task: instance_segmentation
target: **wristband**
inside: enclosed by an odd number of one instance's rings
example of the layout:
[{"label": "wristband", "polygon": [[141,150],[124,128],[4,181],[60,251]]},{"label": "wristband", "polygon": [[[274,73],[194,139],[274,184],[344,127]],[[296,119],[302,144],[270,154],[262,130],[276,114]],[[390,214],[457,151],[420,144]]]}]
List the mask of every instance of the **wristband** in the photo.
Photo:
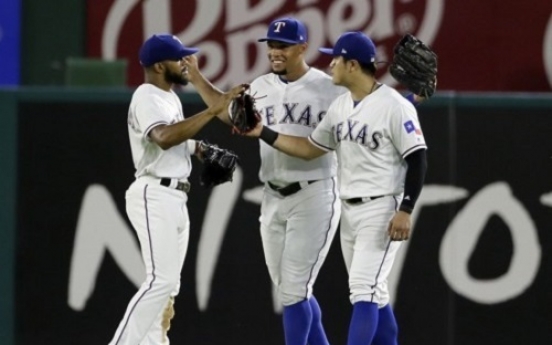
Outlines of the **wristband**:
[{"label": "wristband", "polygon": [[399,210],[407,213],[410,214],[413,212],[413,207],[412,207],[409,205],[401,204],[399,208]]},{"label": "wristband", "polygon": [[272,130],[266,126],[263,126],[263,128],[261,131],[259,138],[272,147],[274,143],[277,140],[279,133]]}]

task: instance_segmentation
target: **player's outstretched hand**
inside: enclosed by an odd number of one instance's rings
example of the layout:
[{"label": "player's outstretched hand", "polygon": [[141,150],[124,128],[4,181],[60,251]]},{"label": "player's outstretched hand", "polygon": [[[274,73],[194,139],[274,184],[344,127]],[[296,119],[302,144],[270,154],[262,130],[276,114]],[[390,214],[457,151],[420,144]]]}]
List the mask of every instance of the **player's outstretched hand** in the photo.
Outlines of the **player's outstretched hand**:
[{"label": "player's outstretched hand", "polygon": [[263,129],[263,125],[262,122],[258,122],[254,128],[247,132],[243,133],[242,134],[242,135],[255,138],[259,138],[262,130]]},{"label": "player's outstretched hand", "polygon": [[401,241],[408,240],[410,236],[411,224],[411,219],[409,214],[403,211],[398,211],[391,220],[389,224],[388,231],[389,236],[392,241]]},{"label": "player's outstretched hand", "polygon": [[227,92],[221,95],[216,102],[209,107],[215,116],[219,114],[227,111],[230,104],[234,99],[238,97],[243,93],[249,88],[249,84],[240,84],[232,88]]}]

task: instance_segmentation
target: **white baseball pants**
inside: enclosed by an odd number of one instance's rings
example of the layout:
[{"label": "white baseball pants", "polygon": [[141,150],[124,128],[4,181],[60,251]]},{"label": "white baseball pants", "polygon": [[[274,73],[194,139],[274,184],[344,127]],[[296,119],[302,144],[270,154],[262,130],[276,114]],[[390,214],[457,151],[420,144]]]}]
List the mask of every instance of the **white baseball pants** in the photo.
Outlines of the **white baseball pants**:
[{"label": "white baseball pants", "polygon": [[283,197],[266,186],[261,207],[261,234],[266,263],[269,271],[270,276],[277,289],[280,302],[285,306],[295,304],[311,297],[314,283],[328,252],[339,222],[341,211],[340,201],[337,194],[336,178],[330,178],[310,184],[295,194]]},{"label": "white baseball pants", "polygon": [[387,286],[387,278],[390,272],[397,252],[402,242],[391,241],[387,231],[390,222],[396,211],[401,200],[395,196],[386,196],[377,199],[354,205],[343,202],[340,234],[342,251],[349,276],[350,299],[352,304],[361,301],[378,303],[379,307],[383,307],[389,303],[389,294]]},{"label": "white baseball pants", "polygon": [[170,343],[162,333],[161,322],[163,312],[168,303],[171,296],[177,295],[180,287],[180,275],[184,262],[188,245],[190,224],[187,206],[187,194],[181,191],[160,185],[158,179],[139,178],[128,189],[126,195],[126,206],[128,216],[137,234],[141,247],[141,251],[146,270],[146,279],[131,300],[114,336],[109,345],[165,345]]}]

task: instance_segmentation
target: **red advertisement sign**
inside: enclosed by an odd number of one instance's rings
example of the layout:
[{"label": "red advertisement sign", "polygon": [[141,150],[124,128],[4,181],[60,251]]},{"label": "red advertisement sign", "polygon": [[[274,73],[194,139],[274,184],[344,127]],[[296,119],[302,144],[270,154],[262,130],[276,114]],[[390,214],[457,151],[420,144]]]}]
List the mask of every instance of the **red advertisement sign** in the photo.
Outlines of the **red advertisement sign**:
[{"label": "red advertisement sign", "polygon": [[[266,33],[267,23],[279,17],[291,15],[307,24],[310,48],[306,57],[307,63],[324,70],[329,63],[329,58],[320,55],[316,48],[323,46],[331,46],[342,32],[359,30],[368,34],[378,46],[378,61],[390,61],[393,47],[404,33],[410,32],[432,47],[439,55],[439,91],[550,91],[552,84],[552,2],[545,0],[533,0],[530,7],[522,1],[432,0],[248,0],[128,1],[118,0],[88,1],[87,5],[87,50],[89,56],[107,59],[126,58],[129,62],[129,83],[136,86],[143,81],[143,73],[137,59],[139,47],[146,38],[155,33],[174,33],[187,45],[200,47],[200,65],[205,75],[221,88],[249,81],[269,70],[264,44],[256,41]],[[385,64],[380,64],[379,80],[393,86],[396,82],[389,74]]]}]

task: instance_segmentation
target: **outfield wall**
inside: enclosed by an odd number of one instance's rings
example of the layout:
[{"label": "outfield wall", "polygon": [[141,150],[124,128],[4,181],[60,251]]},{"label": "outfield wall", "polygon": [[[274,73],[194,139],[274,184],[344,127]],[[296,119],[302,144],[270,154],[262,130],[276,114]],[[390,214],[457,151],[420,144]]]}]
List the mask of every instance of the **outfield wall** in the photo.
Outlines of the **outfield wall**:
[{"label": "outfield wall", "polygon": [[[413,217],[415,231],[398,256],[390,282],[402,345],[481,345],[548,344],[552,337],[549,287],[552,281],[551,247],[552,201],[550,131],[552,127],[552,96],[535,94],[440,94],[417,109],[428,145],[429,168],[425,187]],[[0,345],[108,344],[129,301],[143,277],[139,248],[125,213],[124,192],[134,178],[125,120],[132,90],[26,88],[0,91],[0,167],[2,174],[0,181]],[[173,343],[283,345],[282,328],[262,252],[258,222],[260,196],[258,142],[231,134],[229,129],[215,120],[197,135],[236,151],[242,159],[234,182],[209,191],[199,186],[197,160],[191,177],[192,187],[188,205],[192,224],[189,253],[182,273],[182,287],[176,303],[176,315],[171,333]],[[350,312],[346,273],[336,239],[314,290],[324,311],[324,322],[332,344],[345,344]],[[205,108],[196,94],[180,94],[187,116]],[[228,219],[218,216],[228,211]]]}]

